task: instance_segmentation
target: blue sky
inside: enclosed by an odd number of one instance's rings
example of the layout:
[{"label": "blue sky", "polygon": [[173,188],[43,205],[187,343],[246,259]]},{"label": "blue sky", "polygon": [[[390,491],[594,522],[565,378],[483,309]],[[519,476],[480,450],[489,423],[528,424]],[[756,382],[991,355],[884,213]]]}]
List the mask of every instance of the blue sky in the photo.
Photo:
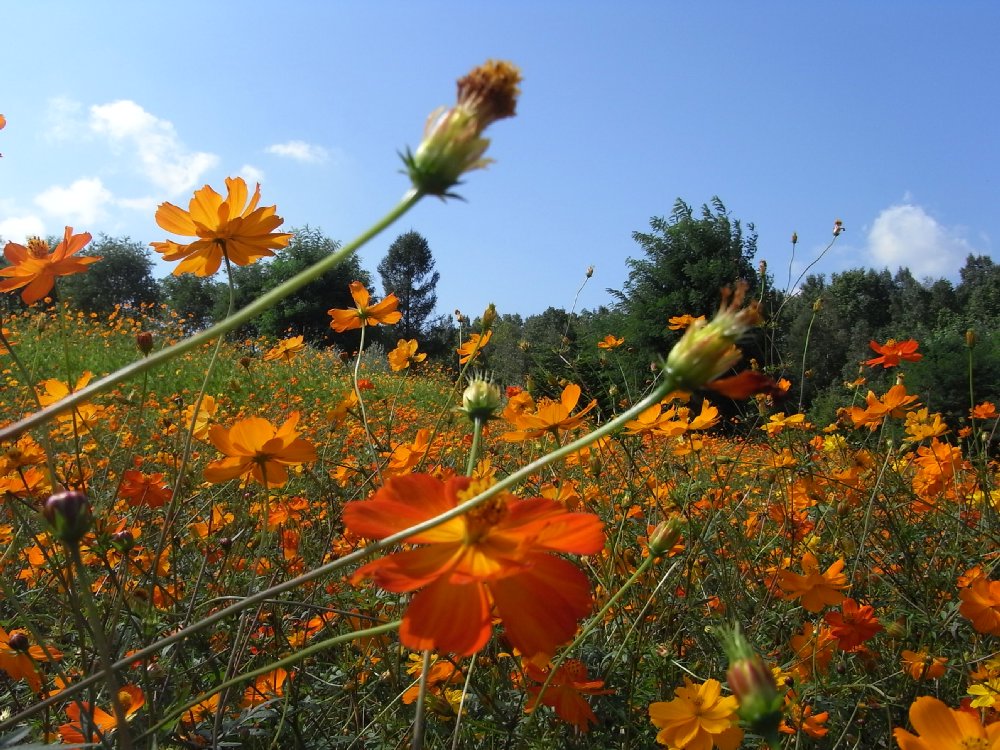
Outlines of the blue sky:
[{"label": "blue sky", "polygon": [[22,242],[28,233],[57,234],[64,225],[151,242],[167,238],[154,222],[155,205],[167,200],[186,207],[193,190],[237,174],[261,181],[263,205],[276,204],[287,226],[317,225],[334,238],[348,241],[393,205],[408,187],[396,152],[417,145],[428,112],[454,100],[454,80],[487,58],[510,59],[525,75],[518,116],[492,126],[491,168],[470,174],[461,191],[467,202],[427,200],[362,251],[363,264],[372,272],[397,234],[414,228],[428,238],[440,272],[438,311],[477,314],[492,300],[501,312],[536,313],[550,306],[570,308],[589,264],[597,270],[578,298],[578,309],[608,304],[627,276],[626,258],[640,253],[630,234],[646,229],[651,216],[668,215],[678,197],[698,207],[718,194],[736,218],[756,224],[760,259],[766,259],[779,287],[788,280],[792,231],[800,238],[792,278],[829,242],[834,218],[848,229],[813,271],[909,266],[917,277],[956,278],[967,253],[997,256],[1000,156],[997,135],[1000,119],[1000,2],[693,3],[478,2],[59,2],[34,0],[0,4],[5,59],[0,106],[9,123],[0,136],[0,238]]}]

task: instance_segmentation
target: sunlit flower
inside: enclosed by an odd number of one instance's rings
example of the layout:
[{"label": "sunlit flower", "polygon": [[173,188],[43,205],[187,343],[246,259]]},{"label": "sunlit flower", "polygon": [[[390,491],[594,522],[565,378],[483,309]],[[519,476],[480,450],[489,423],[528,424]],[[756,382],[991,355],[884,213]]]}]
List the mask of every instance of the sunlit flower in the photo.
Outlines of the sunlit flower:
[{"label": "sunlit flower", "polygon": [[625,339],[622,337],[616,337],[612,334],[608,334],[602,340],[597,343],[597,347],[601,349],[608,350],[614,349],[624,344]]},{"label": "sunlit flower", "polygon": [[804,622],[801,633],[793,635],[789,640],[789,645],[795,656],[795,660],[788,671],[797,675],[800,680],[810,680],[817,674],[825,673],[836,651],[836,641],[830,629],[826,627],[815,628],[811,622]]},{"label": "sunlit flower", "polygon": [[357,306],[356,308],[342,309],[331,309],[327,311],[332,318],[330,326],[334,331],[341,333],[366,326],[372,326],[380,324],[387,325],[397,323],[402,317],[402,313],[398,311],[398,300],[395,294],[389,294],[382,301],[370,306],[370,294],[363,284],[354,280],[349,286],[351,295]]},{"label": "sunlit flower", "polygon": [[416,339],[405,340],[399,338],[396,348],[388,353],[388,361],[391,369],[398,372],[408,368],[412,365],[424,361],[427,357],[426,353],[417,353],[418,343]]},{"label": "sunlit flower", "polygon": [[[584,696],[612,694],[613,690],[603,689],[604,680],[589,679],[585,663],[575,659],[567,659],[557,668],[541,697],[542,704],[553,708],[557,716],[576,727],[582,734],[590,730],[590,724],[597,724],[597,718]],[[532,661],[526,659],[524,663],[525,673],[528,679],[541,684],[527,687],[529,698],[525,706],[525,711],[530,712],[536,709],[541,686],[549,677],[550,667],[541,668]]]},{"label": "sunlit flower", "polygon": [[909,711],[910,723],[919,734],[915,735],[901,728],[895,728],[893,735],[902,750],[1000,750],[1000,722],[993,722],[985,727],[974,713],[952,709],[940,700],[930,696],[919,696],[911,705]]},{"label": "sunlit flower", "polygon": [[260,189],[259,183],[248,203],[248,186],[242,177],[226,178],[227,194],[225,199],[208,185],[196,191],[186,211],[166,201],[158,207],[155,217],[158,225],[168,232],[187,237],[197,237],[195,241],[183,245],[171,240],[152,243],[152,247],[167,261],[182,260],[172,273],[176,276],[189,271],[198,276],[210,276],[217,272],[224,256],[234,265],[245,266],[263,257],[274,256],[273,250],[286,247],[293,235],[287,233],[280,233],[273,231],[284,222],[276,215],[276,206],[259,207]]},{"label": "sunlit flower", "polygon": [[1000,636],[1000,580],[990,580],[983,578],[978,578],[968,587],[959,592],[959,596],[962,601],[959,612],[971,621],[974,629],[978,632],[996,636]]},{"label": "sunlit flower", "polygon": [[131,469],[123,472],[118,494],[133,506],[145,505],[152,508],[160,507],[169,502],[173,491],[167,484],[164,473],[145,474],[137,469]]},{"label": "sunlit flower", "polygon": [[656,702],[649,705],[649,713],[652,723],[660,730],[656,737],[657,743],[684,750],[711,750],[714,746],[724,750],[734,750],[739,747],[743,737],[743,730],[738,727],[738,702],[735,696],[721,697],[721,684],[712,678],[701,684],[696,684],[684,676],[685,685],[674,690],[676,698],[668,702]]},{"label": "sunlit flower", "polygon": [[597,406],[597,400],[593,400],[582,410],[573,414],[582,393],[580,385],[570,384],[564,388],[559,401],[543,400],[533,413],[525,411],[518,413],[505,411],[504,416],[513,421],[519,430],[503,434],[503,439],[511,442],[515,442],[537,438],[549,431],[558,436],[560,431],[566,431],[574,429],[582,424],[584,416]]},{"label": "sunlit flower", "polygon": [[24,303],[31,304],[45,297],[53,288],[57,277],[76,274],[85,271],[89,265],[102,259],[96,256],[72,257],[92,240],[91,233],[73,234],[71,227],[66,227],[63,239],[50,254],[47,242],[36,237],[29,239],[25,246],[9,241],[4,249],[4,255],[9,264],[0,270],[0,276],[10,277],[0,282],[0,293],[24,288],[21,294]]},{"label": "sunlit flower", "polygon": [[885,368],[898,366],[902,361],[916,362],[922,359],[923,355],[917,352],[918,342],[912,339],[898,342],[890,337],[883,346],[872,340],[869,347],[880,356],[865,361],[865,365],[872,366],[881,365]]},{"label": "sunlit flower", "polygon": [[785,569],[778,571],[777,584],[783,589],[782,598],[786,600],[801,599],[802,607],[810,612],[818,612],[827,606],[839,604],[845,599],[842,590],[848,587],[846,575],[842,572],[845,564],[843,557],[835,562],[824,572],[820,574],[818,561],[812,553],[807,551],[802,558],[803,574],[797,574]]},{"label": "sunlit flower", "polygon": [[[406,540],[413,547],[370,562],[355,573],[354,581],[370,577],[382,588],[398,593],[416,591],[403,618],[399,638],[405,647],[415,650],[431,649],[468,655],[481,650],[491,637],[493,609],[504,623],[507,639],[525,655],[550,654],[576,631],[578,620],[590,610],[592,601],[589,580],[576,566],[551,553],[594,554],[604,547],[601,521],[591,513],[569,513],[556,502],[541,498],[522,500],[503,492],[467,513]],[[463,477],[444,482],[430,475],[416,474],[392,478],[368,501],[347,503],[343,512],[344,523],[352,533],[371,538],[384,538],[450,510],[487,487]]]},{"label": "sunlit flower", "polygon": [[492,122],[515,115],[521,75],[517,67],[505,61],[488,61],[459,80],[457,86],[457,102],[454,107],[437,109],[428,117],[422,141],[415,152],[407,151],[403,159],[414,188],[430,195],[445,197],[465,172],[487,166],[492,160],[484,156],[490,140],[482,137],[482,133]]},{"label": "sunlit flower", "polygon": [[285,669],[278,668],[272,671],[257,677],[252,685],[246,688],[243,695],[242,706],[256,706],[270,699],[284,695],[284,684],[289,675]]},{"label": "sunlit flower", "polygon": [[794,734],[799,731],[814,739],[819,739],[827,735],[829,730],[824,724],[829,718],[829,712],[825,711],[817,713],[814,712],[812,706],[802,704],[797,700],[790,700],[786,712],[786,718],[782,721],[779,731],[786,734]]},{"label": "sunlit flower", "polygon": [[479,351],[483,349],[490,340],[492,336],[492,331],[488,330],[485,334],[481,335],[476,333],[470,334],[467,340],[456,350],[459,357],[459,364],[463,365],[469,362]]},{"label": "sunlit flower", "polygon": [[306,349],[303,336],[299,335],[285,339],[280,341],[267,352],[263,355],[263,361],[270,361],[281,360],[285,362],[290,362],[300,353]]},{"label": "sunlit flower", "polygon": [[[119,726],[114,715],[98,707],[92,707],[88,702],[72,702],[66,708],[66,714],[70,718],[70,722],[59,727],[57,732],[64,743],[78,743],[101,742],[101,737],[115,730]],[[125,713],[126,719],[130,718],[145,704],[145,697],[141,688],[136,685],[124,685],[118,692],[117,699]]]},{"label": "sunlit flower", "polygon": [[693,324],[697,322],[705,322],[705,316],[700,316],[696,317],[689,314],[670,317],[667,325],[669,330],[685,330]]},{"label": "sunlit flower", "polygon": [[890,388],[880,400],[873,392],[869,391],[866,398],[866,408],[852,407],[847,411],[855,427],[867,426],[871,430],[875,430],[886,417],[899,418],[906,414],[907,409],[914,408],[918,405],[918,396],[907,394],[904,384],[897,384]]},{"label": "sunlit flower", "polygon": [[973,407],[970,412],[973,419],[990,419],[997,418],[1000,414],[997,409],[996,405],[991,402],[987,401]]},{"label": "sunlit flower", "polygon": [[299,437],[295,428],[300,417],[299,412],[293,412],[277,430],[267,419],[252,417],[239,421],[228,430],[219,425],[213,425],[209,432],[210,441],[228,458],[213,461],[206,466],[204,474],[207,481],[214,483],[224,482],[249,473],[256,481],[269,487],[283,486],[288,480],[287,468],[316,460],[317,456],[312,443]]}]

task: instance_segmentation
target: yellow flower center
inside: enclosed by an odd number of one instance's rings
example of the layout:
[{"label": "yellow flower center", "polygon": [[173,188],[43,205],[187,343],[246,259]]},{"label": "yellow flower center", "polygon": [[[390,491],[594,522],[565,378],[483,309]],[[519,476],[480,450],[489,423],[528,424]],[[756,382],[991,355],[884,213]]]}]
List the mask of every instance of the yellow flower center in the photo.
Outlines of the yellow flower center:
[{"label": "yellow flower center", "polygon": [[989,740],[985,738],[978,738],[968,737],[962,739],[960,746],[968,750],[989,750],[990,744]]},{"label": "yellow flower center", "polygon": [[506,504],[501,497],[495,497],[488,500],[481,505],[468,512],[465,516],[466,526],[466,542],[472,546],[488,535],[491,529],[504,519],[508,512]]},{"label": "yellow flower center", "polygon": [[38,237],[30,237],[26,245],[28,253],[32,258],[39,259],[45,259],[49,253],[49,246],[45,241]]}]

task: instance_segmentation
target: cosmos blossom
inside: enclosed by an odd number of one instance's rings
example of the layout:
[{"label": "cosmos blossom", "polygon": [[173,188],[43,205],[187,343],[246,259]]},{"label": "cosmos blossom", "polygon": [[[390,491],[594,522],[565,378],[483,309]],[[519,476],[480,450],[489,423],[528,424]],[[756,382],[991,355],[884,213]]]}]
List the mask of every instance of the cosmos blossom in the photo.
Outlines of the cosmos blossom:
[{"label": "cosmos blossom", "polygon": [[0,276],[9,277],[0,283],[0,293],[24,288],[21,295],[25,304],[31,304],[45,297],[53,288],[57,277],[76,274],[85,271],[89,265],[102,259],[98,256],[73,257],[91,241],[92,237],[90,233],[73,234],[72,227],[66,227],[63,239],[50,254],[48,244],[38,237],[29,239],[25,246],[10,241],[4,248],[4,255],[9,264],[0,270]]},{"label": "cosmos blossom", "polygon": [[[550,654],[576,632],[578,620],[589,612],[593,602],[589,580],[574,564],[551,553],[595,554],[605,546],[601,520],[594,514],[567,512],[560,503],[543,498],[520,499],[503,492],[461,516],[406,539],[410,547],[369,563],[356,571],[353,580],[373,579],[378,586],[395,593],[416,592],[404,615],[400,631],[401,644],[414,651],[427,649],[469,655],[481,650],[491,638],[494,610],[503,623],[507,639],[525,655]],[[370,500],[346,504],[343,519],[350,532],[369,538],[385,538],[446,512],[478,494],[489,485],[463,477],[445,481],[424,473],[391,478]]]}]

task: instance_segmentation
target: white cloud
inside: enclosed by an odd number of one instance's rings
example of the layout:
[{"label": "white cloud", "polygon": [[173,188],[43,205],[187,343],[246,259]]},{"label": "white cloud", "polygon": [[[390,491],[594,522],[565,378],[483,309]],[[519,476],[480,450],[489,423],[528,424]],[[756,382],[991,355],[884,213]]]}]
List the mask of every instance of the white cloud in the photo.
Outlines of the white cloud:
[{"label": "white cloud", "polygon": [[171,196],[191,191],[201,179],[202,175],[218,163],[218,157],[212,153],[190,151],[181,143],[171,122],[156,117],[131,100],[121,100],[91,107],[89,126],[93,132],[104,135],[115,145],[132,147],[138,159],[140,172],[155,185],[166,190]]},{"label": "white cloud", "polygon": [[126,209],[138,211],[150,215],[154,214],[160,202],[157,198],[146,196],[148,197],[115,199],[115,204]]},{"label": "white cloud", "polygon": [[35,215],[28,214],[20,216],[13,216],[0,220],[0,238],[4,243],[11,241],[23,244],[28,237],[35,236],[45,237],[46,233],[45,225],[41,218]]},{"label": "white cloud", "polygon": [[323,147],[297,140],[293,140],[284,143],[268,146],[265,150],[269,153],[306,163],[321,163],[326,161],[329,155]]},{"label": "white cloud", "polygon": [[919,206],[907,203],[886,208],[877,217],[868,235],[868,248],[872,265],[877,268],[887,267],[891,270],[907,266],[916,278],[933,277],[955,277],[962,266],[967,255],[976,251],[963,236],[959,228],[943,226]]},{"label": "white cloud", "polygon": [[80,178],[67,187],[54,186],[44,191],[35,197],[34,202],[50,215],[69,225],[89,225],[105,216],[105,206],[112,202],[113,196],[100,179],[96,178]]},{"label": "white cloud", "polygon": [[245,164],[239,170],[238,175],[244,178],[252,192],[254,184],[257,183],[263,182],[264,178],[264,173],[261,169],[249,164]]}]

